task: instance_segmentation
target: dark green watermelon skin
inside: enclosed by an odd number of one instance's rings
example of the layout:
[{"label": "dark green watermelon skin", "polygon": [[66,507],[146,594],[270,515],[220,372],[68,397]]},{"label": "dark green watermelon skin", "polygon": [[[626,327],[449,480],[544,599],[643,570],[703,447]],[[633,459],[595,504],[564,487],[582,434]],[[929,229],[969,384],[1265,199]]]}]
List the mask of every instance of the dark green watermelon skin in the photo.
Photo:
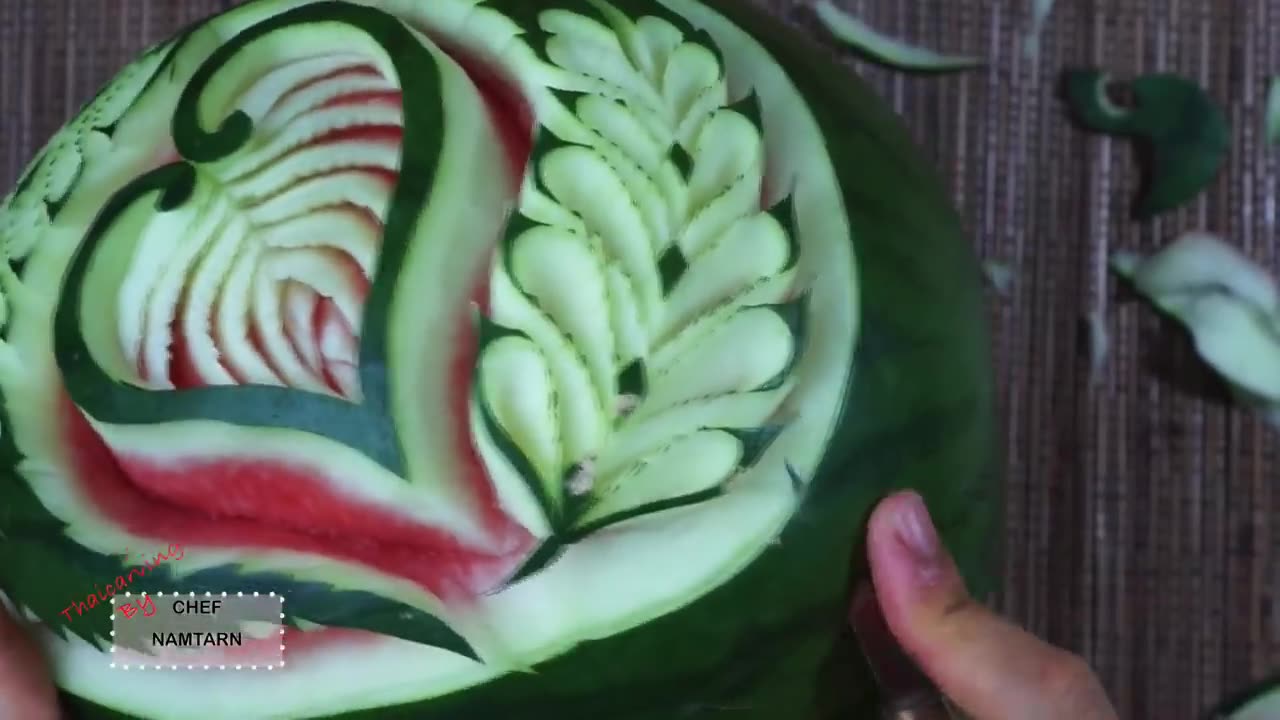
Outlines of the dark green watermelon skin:
[{"label": "dark green watermelon skin", "polygon": [[[703,720],[828,720],[870,717],[874,690],[843,620],[852,582],[864,569],[862,523],[878,499],[895,489],[912,488],[922,492],[973,593],[979,598],[995,588],[1002,501],[992,374],[979,268],[945,187],[887,105],[863,82],[777,20],[741,0],[703,0],[751,34],[770,51],[809,100],[841,176],[845,204],[851,214],[861,283],[861,325],[853,382],[841,424],[801,507],[780,540],[737,578],[677,612],[620,635],[589,643],[526,674],[509,676],[472,690],[410,706],[374,709],[332,717],[428,720]],[[70,717],[129,718],[74,697],[65,697]],[[640,1],[616,3],[625,8],[650,6]]]}]

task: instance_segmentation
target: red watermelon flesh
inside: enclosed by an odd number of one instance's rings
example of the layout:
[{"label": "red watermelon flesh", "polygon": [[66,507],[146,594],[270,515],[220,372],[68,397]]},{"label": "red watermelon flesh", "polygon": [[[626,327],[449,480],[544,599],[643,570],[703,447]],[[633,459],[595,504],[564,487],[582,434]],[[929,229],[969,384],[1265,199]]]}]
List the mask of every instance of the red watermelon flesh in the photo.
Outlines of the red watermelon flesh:
[{"label": "red watermelon flesh", "polygon": [[[394,509],[343,495],[324,479],[325,468],[288,465],[272,458],[194,457],[164,463],[111,450],[66,396],[61,399],[62,433],[77,484],[93,506],[130,534],[189,546],[287,551],[318,555],[365,566],[412,581],[446,601],[462,601],[490,589],[513,571],[532,550],[536,539],[504,512],[474,445],[466,418],[476,350],[472,309],[487,310],[488,267],[476,277],[470,297],[454,298],[456,326],[450,370],[451,388],[447,411],[455,432],[453,461],[465,471],[472,508],[492,539],[484,548],[471,547],[447,531],[431,527]],[[276,369],[261,333],[281,333],[303,366],[316,373],[331,393],[350,398],[359,393],[356,371],[360,318],[344,314],[334,299],[298,282],[280,283],[280,327],[250,326],[246,339],[271,369]],[[512,196],[516,192],[531,149],[533,114],[526,101],[501,72],[473,59],[462,58],[465,69],[483,95],[510,162]],[[167,383],[179,389],[245,382],[245,374],[220,356],[221,375],[204,371],[194,357],[189,336],[217,326],[211,317],[204,328],[183,325],[184,297],[169,329],[170,366],[149,369],[140,353],[137,371],[144,380]],[[402,128],[383,124],[357,124],[308,140],[308,147],[374,142],[399,148]],[[389,89],[340,93],[308,109],[308,113],[339,107],[400,107],[399,91]],[[325,259],[363,301],[371,280],[354,257],[328,246]],[[377,73],[372,66],[356,63],[307,79],[280,97],[264,120],[299,90]],[[352,219],[380,234],[382,221],[364,208],[349,204],[328,208],[351,214]],[[364,174],[392,187],[398,174],[383,167],[345,167],[333,172]],[[211,332],[217,345],[231,340]],[[318,178],[296,178],[295,186]]]}]

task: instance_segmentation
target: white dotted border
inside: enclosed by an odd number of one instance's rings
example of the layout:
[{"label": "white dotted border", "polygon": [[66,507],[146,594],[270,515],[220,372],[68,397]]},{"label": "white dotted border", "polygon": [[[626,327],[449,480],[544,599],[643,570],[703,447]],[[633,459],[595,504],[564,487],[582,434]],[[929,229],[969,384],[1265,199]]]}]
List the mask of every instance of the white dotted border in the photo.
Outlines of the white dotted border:
[{"label": "white dotted border", "polygon": [[[187,664],[185,670],[255,670],[263,669],[269,671],[284,667],[285,663],[283,656],[285,649],[284,637],[285,631],[283,624],[286,615],[283,611],[284,597],[272,591],[267,593],[267,597],[278,597],[282,606],[280,635],[281,639],[280,647],[282,658],[279,664],[251,665],[236,664],[232,665]],[[133,665],[111,662],[109,668],[126,670],[133,668],[142,671],[147,669],[164,670],[176,670],[183,669],[181,665]],[[115,630],[111,629],[110,634],[112,641],[110,652],[114,654],[117,650],[114,639]],[[113,624],[116,596],[109,599],[113,609]],[[202,595],[189,591],[186,596],[193,598]],[[215,597],[214,593],[206,591],[201,597]],[[236,592],[233,596],[245,598],[246,592]],[[168,594],[175,597],[182,597],[184,593],[172,592]],[[260,592],[255,591],[248,595],[254,597],[263,596]],[[231,597],[231,593],[225,592],[220,593],[220,597]],[[156,592],[156,597],[165,597],[165,592]],[[132,597],[133,593],[127,591],[122,594],[126,597]],[[149,593],[143,592],[138,595],[144,598]]]}]

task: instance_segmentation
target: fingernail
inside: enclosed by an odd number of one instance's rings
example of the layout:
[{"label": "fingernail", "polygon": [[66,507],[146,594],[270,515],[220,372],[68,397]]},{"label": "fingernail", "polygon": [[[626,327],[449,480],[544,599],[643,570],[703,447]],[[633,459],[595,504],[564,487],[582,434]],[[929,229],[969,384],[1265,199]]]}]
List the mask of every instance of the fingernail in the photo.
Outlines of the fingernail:
[{"label": "fingernail", "polygon": [[927,575],[934,575],[941,564],[940,559],[941,550],[939,539],[923,500],[918,494],[909,493],[900,504],[896,513],[895,522],[898,539],[911,555],[919,571]]}]

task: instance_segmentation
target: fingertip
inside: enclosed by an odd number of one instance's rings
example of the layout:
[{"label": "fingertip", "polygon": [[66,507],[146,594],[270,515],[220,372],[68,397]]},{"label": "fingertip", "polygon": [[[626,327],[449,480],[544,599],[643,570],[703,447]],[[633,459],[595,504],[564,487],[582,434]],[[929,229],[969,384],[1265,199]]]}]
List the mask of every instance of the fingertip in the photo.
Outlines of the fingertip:
[{"label": "fingertip", "polygon": [[922,497],[914,491],[903,491],[889,496],[879,503],[869,520],[867,544],[868,559],[877,593],[885,606],[886,618],[895,630],[905,630],[916,624],[918,611],[949,602],[952,596],[964,592],[963,583],[948,552],[943,545]]}]

